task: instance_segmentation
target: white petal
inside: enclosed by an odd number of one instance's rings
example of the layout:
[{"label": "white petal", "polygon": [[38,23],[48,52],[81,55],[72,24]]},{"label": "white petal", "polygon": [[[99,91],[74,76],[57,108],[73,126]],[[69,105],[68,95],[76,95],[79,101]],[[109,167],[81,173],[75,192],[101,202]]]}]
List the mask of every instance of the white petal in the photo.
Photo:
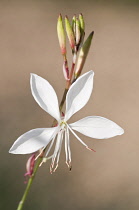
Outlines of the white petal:
[{"label": "white petal", "polygon": [[34,98],[41,108],[43,109],[56,119],[57,119],[58,122],[60,120],[60,116],[58,102],[57,96],[53,88],[48,81],[39,76],[35,74],[31,74],[30,82],[32,94]]},{"label": "white petal", "polygon": [[31,130],[27,132],[22,135],[15,141],[13,145],[9,151],[9,153],[18,154],[27,154],[35,152],[39,150],[40,148],[45,147],[56,134],[59,128],[58,127],[55,127],[51,128],[39,128]]},{"label": "white petal", "polygon": [[94,72],[92,71],[90,71],[84,74],[80,77],[78,78],[76,82],[73,83],[70,88],[67,94],[66,99],[66,108],[65,121],[67,121],[72,115],[78,111],[83,107],[85,106],[89,99],[92,92],[93,86],[93,80]]},{"label": "white petal", "polygon": [[91,116],[84,118],[74,123],[70,124],[70,126],[72,129],[77,131],[85,135],[93,138],[102,139],[110,138],[118,135],[122,135],[124,132],[124,130],[122,128],[112,121],[108,119],[102,117],[96,116]]}]

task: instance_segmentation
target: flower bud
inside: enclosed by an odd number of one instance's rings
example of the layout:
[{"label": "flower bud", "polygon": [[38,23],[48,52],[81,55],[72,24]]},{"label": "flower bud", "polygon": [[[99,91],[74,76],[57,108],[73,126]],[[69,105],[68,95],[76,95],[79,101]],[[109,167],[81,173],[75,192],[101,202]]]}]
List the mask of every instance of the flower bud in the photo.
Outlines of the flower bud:
[{"label": "flower bud", "polygon": [[[35,162],[35,154],[31,155],[27,161],[26,166],[26,173],[24,174],[25,178],[26,176],[31,177],[33,173]],[[24,182],[27,183],[27,181]]]},{"label": "flower bud", "polygon": [[82,14],[79,14],[80,30],[81,35],[79,49],[82,45],[84,40],[85,32],[85,24],[84,19]]},{"label": "flower bud", "polygon": [[75,37],[73,32],[72,27],[67,16],[65,18],[65,25],[67,34],[70,44],[72,51],[74,49],[75,45]]},{"label": "flower bud", "polygon": [[79,52],[79,56],[78,57],[76,69],[75,74],[75,78],[77,78],[80,74],[84,65],[85,61],[89,51],[91,44],[92,39],[93,37],[94,31],[90,33],[90,34],[84,43]]},{"label": "flower bud", "polygon": [[72,19],[72,29],[75,36],[76,30],[76,16],[74,15]]},{"label": "flower bud", "polygon": [[76,45],[78,45],[80,41],[81,36],[80,27],[80,23],[78,18],[76,18],[76,35],[75,33],[76,39]]},{"label": "flower bud", "polygon": [[86,31],[85,30],[85,24],[84,19],[82,14],[79,14],[79,19],[81,31],[82,32]]},{"label": "flower bud", "polygon": [[58,38],[61,50],[62,55],[65,55],[66,53],[66,41],[64,29],[63,24],[61,13],[58,18],[57,25],[57,30]]}]

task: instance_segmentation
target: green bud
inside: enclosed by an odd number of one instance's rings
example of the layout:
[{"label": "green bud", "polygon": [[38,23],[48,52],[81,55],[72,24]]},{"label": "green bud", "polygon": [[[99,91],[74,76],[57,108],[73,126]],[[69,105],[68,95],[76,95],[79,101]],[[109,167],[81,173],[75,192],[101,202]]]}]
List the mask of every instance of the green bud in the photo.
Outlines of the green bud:
[{"label": "green bud", "polygon": [[71,49],[74,49],[75,45],[75,37],[73,32],[72,27],[67,16],[65,18],[65,25],[68,38],[70,43]]},{"label": "green bud", "polygon": [[82,14],[79,14],[79,19],[81,31],[84,32],[85,30],[85,24],[84,19]]},{"label": "green bud", "polygon": [[76,30],[76,16],[74,15],[72,19],[72,29],[74,33],[75,36]]},{"label": "green bud", "polygon": [[82,45],[84,40],[85,32],[85,24],[84,19],[82,14],[79,14],[80,30],[81,36],[79,45],[79,49]]},{"label": "green bud", "polygon": [[62,55],[66,55],[66,41],[64,29],[63,24],[61,13],[58,18],[57,25],[57,30],[58,38],[61,50]]},{"label": "green bud", "polygon": [[75,32],[76,40],[76,45],[78,45],[80,41],[81,36],[80,27],[80,23],[77,17],[76,19],[76,34]]},{"label": "green bud", "polygon": [[84,43],[79,52],[79,56],[78,57],[76,69],[75,74],[75,78],[76,78],[80,75],[83,68],[84,64],[86,60],[86,58],[88,54],[91,44],[94,32],[94,31],[90,33],[90,34]]}]

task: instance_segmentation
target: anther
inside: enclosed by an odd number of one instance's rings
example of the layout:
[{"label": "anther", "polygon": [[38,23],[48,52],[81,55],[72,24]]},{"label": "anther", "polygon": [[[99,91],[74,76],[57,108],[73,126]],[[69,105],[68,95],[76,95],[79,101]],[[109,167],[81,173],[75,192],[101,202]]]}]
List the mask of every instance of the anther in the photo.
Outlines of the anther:
[{"label": "anther", "polygon": [[57,163],[53,171],[54,173],[58,167],[58,165]]},{"label": "anther", "polygon": [[95,150],[88,147],[86,147],[87,149],[91,151],[96,152]]}]

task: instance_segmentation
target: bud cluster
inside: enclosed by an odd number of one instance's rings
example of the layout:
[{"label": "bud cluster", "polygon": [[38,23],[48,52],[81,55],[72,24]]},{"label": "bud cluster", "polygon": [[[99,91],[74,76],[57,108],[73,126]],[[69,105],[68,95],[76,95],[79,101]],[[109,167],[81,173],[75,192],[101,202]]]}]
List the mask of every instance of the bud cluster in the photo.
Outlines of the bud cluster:
[{"label": "bud cluster", "polygon": [[[80,75],[82,70],[85,63],[86,58],[88,54],[91,44],[94,32],[91,32],[87,39],[84,42],[85,32],[85,24],[84,19],[82,14],[78,14],[80,15],[78,17],[74,15],[71,22],[70,21],[66,15],[64,22],[61,14],[60,14],[58,18],[57,25],[57,31],[59,43],[61,51],[61,53],[63,56],[63,70],[64,76],[67,82],[67,88],[69,87],[72,82],[72,78],[74,82]],[[72,57],[73,55],[71,70],[69,70],[67,58],[66,39],[66,33],[68,38],[72,53]],[[75,67],[76,65],[76,69]]]}]

